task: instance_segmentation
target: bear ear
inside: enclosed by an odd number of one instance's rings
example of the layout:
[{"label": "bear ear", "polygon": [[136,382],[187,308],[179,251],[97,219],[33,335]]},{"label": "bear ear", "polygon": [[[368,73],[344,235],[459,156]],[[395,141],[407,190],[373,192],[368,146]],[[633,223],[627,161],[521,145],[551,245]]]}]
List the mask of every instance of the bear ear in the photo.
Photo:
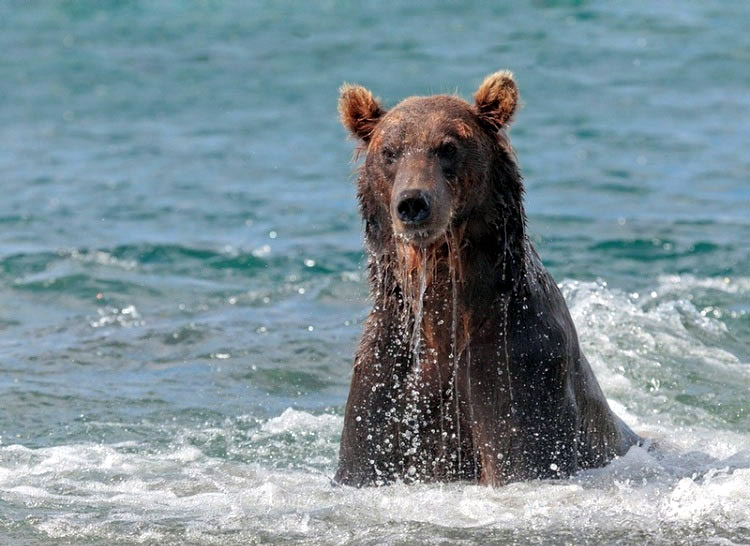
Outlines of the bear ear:
[{"label": "bear ear", "polygon": [[338,106],[342,124],[355,136],[365,142],[369,141],[372,133],[379,120],[385,113],[378,100],[374,98],[371,92],[364,87],[356,85],[344,84],[340,89],[340,96]]},{"label": "bear ear", "polygon": [[510,71],[500,71],[486,77],[474,95],[476,106],[481,117],[497,129],[509,123],[518,105],[519,95],[518,89]]}]

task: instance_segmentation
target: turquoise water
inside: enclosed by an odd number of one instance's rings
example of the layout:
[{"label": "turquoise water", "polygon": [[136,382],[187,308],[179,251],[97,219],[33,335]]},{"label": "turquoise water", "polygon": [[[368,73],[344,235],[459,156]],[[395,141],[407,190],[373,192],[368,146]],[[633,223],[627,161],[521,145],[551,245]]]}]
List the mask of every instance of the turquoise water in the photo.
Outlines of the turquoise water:
[{"label": "turquoise water", "polygon": [[[744,544],[750,542],[750,234],[750,33],[750,7],[745,2],[665,2],[631,5],[579,1],[489,7],[481,3],[376,4],[192,1],[128,2],[0,2],[0,430],[0,543],[5,544],[569,544]],[[514,484],[495,490],[463,484],[402,486],[362,490],[331,487],[354,348],[368,307],[353,179],[352,147],[336,118],[337,89],[344,80],[366,84],[389,105],[410,94],[457,93],[468,98],[485,75],[503,67],[514,70],[525,106],[510,133],[526,178],[530,229],[541,256],[563,289],[589,359],[615,410],[639,432],[660,442],[658,454],[636,448],[611,466],[564,481]]]}]

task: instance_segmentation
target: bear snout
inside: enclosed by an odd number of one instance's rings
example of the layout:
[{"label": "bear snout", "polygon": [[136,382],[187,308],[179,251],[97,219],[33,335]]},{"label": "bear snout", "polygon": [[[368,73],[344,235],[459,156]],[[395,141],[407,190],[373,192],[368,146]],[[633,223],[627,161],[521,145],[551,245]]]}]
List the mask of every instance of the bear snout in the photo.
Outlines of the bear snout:
[{"label": "bear snout", "polygon": [[396,210],[398,218],[405,224],[415,227],[426,222],[429,218],[431,214],[431,200],[429,194],[423,190],[415,189],[401,191],[397,199]]},{"label": "bear snout", "polygon": [[428,245],[444,232],[449,222],[451,207],[451,196],[438,161],[424,154],[410,153],[400,164],[394,180],[389,208],[395,234],[403,241],[422,246]]}]

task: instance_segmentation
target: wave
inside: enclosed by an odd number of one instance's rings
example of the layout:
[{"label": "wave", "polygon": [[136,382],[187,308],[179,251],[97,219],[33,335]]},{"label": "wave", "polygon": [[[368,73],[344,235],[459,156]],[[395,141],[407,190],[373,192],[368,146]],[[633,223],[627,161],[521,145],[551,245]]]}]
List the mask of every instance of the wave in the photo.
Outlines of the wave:
[{"label": "wave", "polygon": [[362,260],[361,252],[320,250],[325,254],[324,260],[310,255],[308,248],[289,249],[283,254],[273,252],[269,244],[248,250],[229,248],[218,250],[170,244],[145,244],[127,245],[106,249],[76,248],[12,254],[0,257],[0,283],[20,290],[82,294],[88,295],[98,292],[146,293],[157,297],[171,286],[188,283],[213,283],[215,289],[220,285],[229,285],[235,290],[242,284],[254,279],[270,286],[307,279],[341,277],[341,271],[356,272]]},{"label": "wave", "polygon": [[[727,316],[714,316],[715,305],[700,306],[701,295],[707,290],[736,295],[750,293],[750,278],[697,279],[693,277],[664,276],[649,291],[628,293],[608,287],[605,282],[564,281],[561,287],[578,330],[581,344],[605,392],[623,405],[628,413],[639,415],[641,423],[671,423],[675,425],[692,425],[701,423],[742,430],[750,421],[744,404],[747,382],[750,377],[750,363],[727,326]],[[715,294],[709,301],[717,302]]]}]

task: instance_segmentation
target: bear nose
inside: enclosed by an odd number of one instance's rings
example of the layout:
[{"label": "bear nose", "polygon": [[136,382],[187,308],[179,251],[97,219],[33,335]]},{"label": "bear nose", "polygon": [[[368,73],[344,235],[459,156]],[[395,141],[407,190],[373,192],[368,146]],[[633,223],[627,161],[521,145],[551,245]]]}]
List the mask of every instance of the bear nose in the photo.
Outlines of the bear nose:
[{"label": "bear nose", "polygon": [[431,211],[429,198],[425,191],[419,190],[404,190],[399,195],[399,200],[396,209],[399,219],[403,222],[409,224],[416,224],[421,223],[428,219]]}]

